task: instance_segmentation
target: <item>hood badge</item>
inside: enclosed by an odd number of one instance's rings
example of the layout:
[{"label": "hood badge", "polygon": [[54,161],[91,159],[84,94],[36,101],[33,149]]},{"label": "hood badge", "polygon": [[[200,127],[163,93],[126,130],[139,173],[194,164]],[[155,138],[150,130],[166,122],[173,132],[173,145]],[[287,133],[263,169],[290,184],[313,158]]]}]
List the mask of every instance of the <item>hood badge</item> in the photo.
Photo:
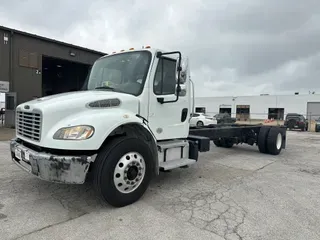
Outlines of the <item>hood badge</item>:
[{"label": "hood badge", "polygon": [[25,109],[30,109],[30,106],[29,105],[25,105],[24,108]]}]

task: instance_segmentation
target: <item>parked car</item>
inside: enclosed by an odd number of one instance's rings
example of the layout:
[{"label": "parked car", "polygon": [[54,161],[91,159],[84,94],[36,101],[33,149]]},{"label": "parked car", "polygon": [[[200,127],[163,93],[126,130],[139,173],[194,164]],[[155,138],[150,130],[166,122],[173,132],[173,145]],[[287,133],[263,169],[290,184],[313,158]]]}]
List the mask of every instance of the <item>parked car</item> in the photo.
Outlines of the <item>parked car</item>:
[{"label": "parked car", "polygon": [[236,118],[233,118],[229,115],[231,114],[225,113],[218,113],[220,114],[216,114],[214,117],[217,121],[218,124],[229,123],[234,123],[236,122]]},{"label": "parked car", "polygon": [[217,123],[216,119],[212,116],[206,115],[208,114],[200,113],[194,113],[192,114],[191,115],[190,126],[192,127],[196,126],[199,127],[212,125]]},{"label": "parked car", "polygon": [[319,117],[316,121],[315,119],[316,123],[315,128],[315,132],[320,132],[320,119]]},{"label": "parked car", "polygon": [[303,131],[307,130],[308,124],[308,123],[306,119],[302,114],[294,113],[288,113],[286,116],[284,123],[284,127],[285,125],[290,130],[295,129],[299,129],[302,131]]}]

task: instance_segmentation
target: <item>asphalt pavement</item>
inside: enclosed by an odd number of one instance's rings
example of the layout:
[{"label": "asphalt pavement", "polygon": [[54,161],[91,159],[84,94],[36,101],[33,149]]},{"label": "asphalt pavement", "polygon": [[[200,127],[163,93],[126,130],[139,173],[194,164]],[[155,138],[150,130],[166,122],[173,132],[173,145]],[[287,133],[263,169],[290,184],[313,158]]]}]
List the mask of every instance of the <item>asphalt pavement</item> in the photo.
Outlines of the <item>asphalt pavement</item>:
[{"label": "asphalt pavement", "polygon": [[217,148],[213,144],[211,152],[201,154],[198,163],[186,169],[178,169],[168,173],[163,173],[153,181],[143,198],[135,204],[119,209],[110,207],[97,198],[90,184],[80,185],[65,185],[49,183],[38,179],[24,172],[13,163],[9,156],[9,145],[7,141],[0,142],[0,239],[107,239],[138,240],[185,239],[268,240],[297,240],[320,240],[320,134],[304,132],[288,132],[287,147],[279,156],[259,154],[257,147],[242,145],[229,149]]}]

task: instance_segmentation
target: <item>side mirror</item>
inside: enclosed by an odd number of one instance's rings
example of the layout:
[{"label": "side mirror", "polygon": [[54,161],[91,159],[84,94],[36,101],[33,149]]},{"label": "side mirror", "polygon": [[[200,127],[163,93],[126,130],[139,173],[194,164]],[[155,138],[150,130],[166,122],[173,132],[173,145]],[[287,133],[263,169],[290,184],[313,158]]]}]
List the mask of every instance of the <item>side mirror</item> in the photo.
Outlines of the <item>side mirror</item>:
[{"label": "side mirror", "polygon": [[187,78],[187,76],[189,64],[188,58],[183,58],[181,62],[180,80],[180,84],[184,84],[186,82]]},{"label": "side mirror", "polygon": [[183,97],[187,95],[187,92],[185,86],[182,86],[180,85],[180,90],[178,89],[179,87],[177,84],[176,86],[176,90],[175,95],[178,96]]}]

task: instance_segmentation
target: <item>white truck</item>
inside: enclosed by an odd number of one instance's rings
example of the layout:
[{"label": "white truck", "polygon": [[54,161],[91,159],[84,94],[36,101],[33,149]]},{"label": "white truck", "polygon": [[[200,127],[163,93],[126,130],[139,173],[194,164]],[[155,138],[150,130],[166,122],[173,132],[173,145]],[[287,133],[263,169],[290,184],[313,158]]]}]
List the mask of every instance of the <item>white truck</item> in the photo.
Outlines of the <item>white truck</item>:
[{"label": "white truck", "polygon": [[260,152],[278,155],[286,144],[286,128],[257,125],[213,125],[208,127],[190,128],[189,124],[194,108],[194,85],[191,80],[188,59],[182,57],[181,51],[167,52],[147,47],[138,50],[131,49],[102,57],[95,62],[89,75],[85,90],[60,94],[39,98],[19,105],[16,109],[16,136],[11,141],[10,148],[12,160],[23,169],[44,180],[58,183],[81,184],[88,180],[88,176],[92,176],[93,185],[97,192],[106,202],[115,207],[122,207],[137,201],[147,189],[151,179],[162,170],[168,170],[195,164],[198,160],[198,152],[210,151],[210,139],[218,147],[230,148],[235,144],[244,143],[252,145],[258,145]]}]

